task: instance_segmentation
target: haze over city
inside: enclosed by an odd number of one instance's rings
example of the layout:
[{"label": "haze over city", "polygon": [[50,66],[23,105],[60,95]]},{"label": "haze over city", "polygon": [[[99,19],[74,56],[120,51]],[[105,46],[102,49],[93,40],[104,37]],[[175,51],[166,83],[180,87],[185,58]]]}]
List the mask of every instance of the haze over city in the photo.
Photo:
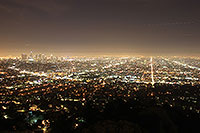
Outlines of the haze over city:
[{"label": "haze over city", "polygon": [[71,55],[102,55],[107,54],[112,55],[176,55],[199,56],[200,47],[199,42],[200,44],[200,7],[199,9],[200,2],[197,0],[142,0],[86,0],[82,1],[76,0],[33,0],[29,1],[25,0],[7,0],[5,1],[0,1],[0,47],[1,45],[0,56],[6,56],[10,55],[14,56],[33,51],[36,53],[40,53],[60,55],[64,56]]},{"label": "haze over city", "polygon": [[200,26],[200,0],[0,0],[0,132],[13,132],[74,133],[189,133],[198,132],[200,120]]}]

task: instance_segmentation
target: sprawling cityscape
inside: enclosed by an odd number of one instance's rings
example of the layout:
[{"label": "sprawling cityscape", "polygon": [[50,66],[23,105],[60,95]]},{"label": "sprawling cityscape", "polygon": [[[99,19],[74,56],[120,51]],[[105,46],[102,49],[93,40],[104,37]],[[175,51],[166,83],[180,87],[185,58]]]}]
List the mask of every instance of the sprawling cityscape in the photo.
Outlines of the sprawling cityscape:
[{"label": "sprawling cityscape", "polygon": [[200,20],[200,0],[0,0],[0,133],[122,133],[196,133],[200,132]]},{"label": "sprawling cityscape", "polygon": [[69,57],[59,57],[51,55],[47,56],[43,54],[35,54],[32,51],[28,54],[23,54],[19,57],[9,58],[0,58],[0,106],[1,110],[0,115],[1,131],[29,131],[54,132],[58,131],[79,132],[96,132],[100,129],[105,131],[107,127],[111,127],[109,132],[120,130],[124,132],[159,132],[164,131],[175,132],[192,131],[198,128],[198,123],[200,119],[200,58],[196,57],[148,57],[144,56],[128,57]]}]

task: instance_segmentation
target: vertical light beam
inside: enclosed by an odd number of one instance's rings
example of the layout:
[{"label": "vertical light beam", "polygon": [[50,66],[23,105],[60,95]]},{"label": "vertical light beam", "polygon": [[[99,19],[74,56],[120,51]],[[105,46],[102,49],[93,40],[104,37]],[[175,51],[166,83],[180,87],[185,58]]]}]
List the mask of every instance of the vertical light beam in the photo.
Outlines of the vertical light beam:
[{"label": "vertical light beam", "polygon": [[155,83],[154,81],[154,77],[153,68],[153,58],[151,56],[150,60],[151,64],[150,63],[151,67],[151,73],[152,83],[151,81],[153,87]]}]

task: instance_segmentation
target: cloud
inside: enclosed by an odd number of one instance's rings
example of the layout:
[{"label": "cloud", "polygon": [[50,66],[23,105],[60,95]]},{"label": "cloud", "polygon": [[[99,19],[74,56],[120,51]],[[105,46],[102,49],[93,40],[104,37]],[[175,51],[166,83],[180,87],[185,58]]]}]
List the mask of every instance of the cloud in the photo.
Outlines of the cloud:
[{"label": "cloud", "polygon": [[2,10],[7,12],[11,12],[13,10],[10,10],[7,6],[1,5],[0,6],[0,10]]},{"label": "cloud", "polygon": [[68,8],[68,6],[67,5],[62,3],[63,2],[52,0],[33,0],[35,1],[31,0],[33,1],[27,0],[15,0],[19,2],[18,3],[23,5],[24,6],[33,7],[31,8],[39,9],[45,12],[50,13],[61,13],[67,10]]},{"label": "cloud", "polygon": [[54,15],[61,14],[65,12],[65,11],[69,9],[69,5],[66,4],[68,3],[62,3],[64,2],[57,0],[59,1],[53,0],[7,0],[3,2],[0,2],[0,10],[2,10],[9,13],[13,13],[22,11],[26,10],[28,12],[32,12],[37,11]]}]

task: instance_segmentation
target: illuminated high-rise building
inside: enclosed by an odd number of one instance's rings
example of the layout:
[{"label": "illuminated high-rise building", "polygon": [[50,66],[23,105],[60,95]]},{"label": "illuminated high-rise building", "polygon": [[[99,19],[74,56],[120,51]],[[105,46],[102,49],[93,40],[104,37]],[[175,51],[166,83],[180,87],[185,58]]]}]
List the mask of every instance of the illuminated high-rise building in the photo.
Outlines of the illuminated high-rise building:
[{"label": "illuminated high-rise building", "polygon": [[21,53],[21,59],[23,60],[27,60],[28,58],[28,56],[27,55],[23,53],[22,55]]},{"label": "illuminated high-rise building", "polygon": [[29,59],[33,59],[33,52],[31,50],[30,54]]}]

